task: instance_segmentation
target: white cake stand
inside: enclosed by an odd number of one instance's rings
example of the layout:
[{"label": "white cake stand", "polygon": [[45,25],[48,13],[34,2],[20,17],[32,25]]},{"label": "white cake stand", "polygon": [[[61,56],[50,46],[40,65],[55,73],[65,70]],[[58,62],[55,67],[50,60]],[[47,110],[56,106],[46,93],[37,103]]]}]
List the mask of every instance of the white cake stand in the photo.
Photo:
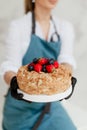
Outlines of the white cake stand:
[{"label": "white cake stand", "polygon": [[25,100],[35,102],[44,102],[44,103],[48,102],[52,102],[61,100],[67,97],[71,94],[72,90],[72,86],[70,86],[65,92],[57,94],[51,95],[30,95],[26,93],[19,89],[17,91],[18,93],[22,93],[24,95],[23,98]]}]

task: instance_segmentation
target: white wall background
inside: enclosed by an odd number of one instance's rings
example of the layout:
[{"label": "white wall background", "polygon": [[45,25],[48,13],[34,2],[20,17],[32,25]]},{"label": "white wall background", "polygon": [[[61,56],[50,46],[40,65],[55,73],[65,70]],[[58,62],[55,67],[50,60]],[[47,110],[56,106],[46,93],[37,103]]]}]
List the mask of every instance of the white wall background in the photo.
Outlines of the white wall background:
[{"label": "white wall background", "polygon": [[[76,105],[80,108],[85,109],[83,110],[87,111],[87,101],[86,103],[87,95],[87,80],[86,76],[87,70],[87,34],[87,1],[85,0],[59,0],[59,4],[58,5],[54,11],[54,12],[57,16],[61,18],[66,19],[73,23],[75,30],[76,35],[75,44],[75,51],[74,53],[76,58],[77,64],[77,68],[75,72],[74,73],[78,80],[78,82],[76,86],[75,92],[73,96],[69,101]],[[22,16],[23,14],[23,0],[0,0],[0,65],[4,58],[4,54],[5,50],[4,49],[6,32],[8,27],[8,25],[10,22],[10,21],[14,19]],[[0,112],[2,109],[3,102],[4,100],[3,95],[4,95],[7,89],[5,84],[0,80],[1,85],[0,86],[0,99],[2,99],[0,105]]]}]

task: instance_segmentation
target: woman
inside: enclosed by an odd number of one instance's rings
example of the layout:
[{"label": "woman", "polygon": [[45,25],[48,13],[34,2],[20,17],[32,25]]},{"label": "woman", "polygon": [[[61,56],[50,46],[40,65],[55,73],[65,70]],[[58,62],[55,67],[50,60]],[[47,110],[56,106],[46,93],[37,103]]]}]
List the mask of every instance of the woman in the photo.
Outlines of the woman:
[{"label": "woman", "polygon": [[[32,61],[33,58],[38,57],[49,57],[53,58],[57,60],[62,64],[69,68],[71,75],[72,71],[75,66],[75,64],[73,56],[73,40],[74,38],[72,25],[69,22],[65,21],[61,21],[50,14],[52,10],[56,5],[58,1],[59,0],[44,0],[44,2],[41,0],[35,0],[35,4],[33,0],[25,0],[25,9],[26,15],[25,15],[20,19],[13,21],[10,26],[9,30],[9,34],[7,38],[7,46],[6,61],[1,65],[2,74],[6,83],[12,87],[14,81],[14,77],[15,77],[19,67],[23,65],[27,64]],[[50,108],[44,115],[43,112],[44,107],[48,104],[44,103],[35,103],[33,102],[31,103],[24,101],[17,100],[11,96],[11,90],[13,89],[9,89],[6,99],[4,107],[3,116],[3,130],[48,130],[46,129],[55,130],[76,130],[76,128],[72,122],[68,115],[60,103],[61,102],[54,102],[50,104]]]}]

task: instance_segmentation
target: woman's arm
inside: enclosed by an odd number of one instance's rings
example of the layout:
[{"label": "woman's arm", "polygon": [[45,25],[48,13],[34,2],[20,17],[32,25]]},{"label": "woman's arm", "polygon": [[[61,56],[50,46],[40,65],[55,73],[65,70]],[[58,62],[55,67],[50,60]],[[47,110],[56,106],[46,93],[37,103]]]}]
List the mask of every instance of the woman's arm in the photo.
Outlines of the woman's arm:
[{"label": "woman's arm", "polygon": [[73,51],[75,39],[75,35],[74,30],[72,24],[66,21],[62,22],[64,23],[60,23],[62,24],[61,27],[60,35],[61,37],[61,41],[62,45],[61,43],[61,49],[60,54],[58,58],[59,63],[62,64],[68,68],[71,72],[71,74],[74,68],[75,70],[76,66],[75,60],[73,54],[74,51]]},{"label": "woman's arm", "polygon": [[11,80],[15,75],[16,77],[16,73],[12,71],[7,71],[4,75],[4,79],[7,84],[10,85]]},{"label": "woman's arm", "polygon": [[21,43],[20,38],[19,31],[20,33],[20,28],[18,28],[19,23],[18,25],[15,21],[11,23],[8,29],[8,33],[5,43],[6,41],[5,51],[6,49],[4,56],[5,54],[5,59],[1,65],[0,68],[0,74],[7,84],[10,85],[10,80],[11,82],[12,77],[16,76],[16,74],[18,70],[18,68],[21,66],[22,62],[21,64],[22,60],[21,48],[20,43]]}]

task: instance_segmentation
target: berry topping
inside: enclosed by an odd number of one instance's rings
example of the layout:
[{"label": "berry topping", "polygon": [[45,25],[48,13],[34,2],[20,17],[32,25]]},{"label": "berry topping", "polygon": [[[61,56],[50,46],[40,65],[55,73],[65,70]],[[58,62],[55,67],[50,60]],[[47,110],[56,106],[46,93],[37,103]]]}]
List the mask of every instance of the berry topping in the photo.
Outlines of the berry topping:
[{"label": "berry topping", "polygon": [[41,57],[43,58],[35,58],[32,60],[34,61],[29,64],[28,65],[28,71],[32,71],[41,72],[41,71],[47,73],[47,72],[50,73],[52,72],[59,67],[59,63],[55,60],[52,58],[48,59],[48,58]]},{"label": "berry topping", "polygon": [[55,69],[55,67],[51,64],[52,65],[47,65],[46,68],[47,72],[50,73],[54,71]]},{"label": "berry topping", "polygon": [[35,63],[34,69],[36,72],[40,72],[42,70],[42,66],[38,63],[36,65]]},{"label": "berry topping", "polygon": [[54,64],[53,64],[55,68],[58,68],[59,67],[59,63],[56,61],[54,61]]}]

